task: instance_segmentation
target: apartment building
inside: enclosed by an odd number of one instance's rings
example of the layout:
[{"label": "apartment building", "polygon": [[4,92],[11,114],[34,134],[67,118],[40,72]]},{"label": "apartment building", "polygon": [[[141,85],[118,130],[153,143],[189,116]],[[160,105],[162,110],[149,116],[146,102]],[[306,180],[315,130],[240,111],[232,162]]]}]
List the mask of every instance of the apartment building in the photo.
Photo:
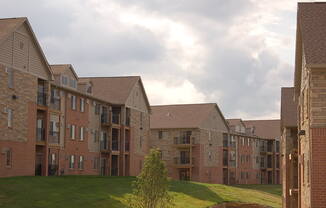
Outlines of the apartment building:
[{"label": "apartment building", "polygon": [[49,65],[26,17],[10,19],[0,19],[0,88],[3,92],[0,96],[0,177],[24,175],[54,175],[69,174],[114,175],[138,175],[141,169],[143,158],[148,151],[149,129],[149,117],[150,109],[144,88],[140,77],[83,78],[78,77],[72,65],[68,64],[56,65]]},{"label": "apartment building", "polygon": [[[295,207],[296,203],[298,207],[302,208],[315,207],[313,208],[325,207],[326,201],[326,183],[325,179],[326,173],[326,128],[325,110],[326,104],[325,100],[326,94],[326,49],[325,45],[326,41],[325,33],[326,29],[326,3],[322,2],[312,2],[310,3],[298,3],[295,63],[294,84],[294,99],[297,104],[297,128],[291,123],[288,125],[285,119],[290,119],[291,115],[286,114],[292,106],[288,105],[282,106],[282,120],[284,120],[283,131],[283,139],[285,147],[283,147],[288,153],[287,157],[292,160],[297,161],[298,171],[296,174],[291,168],[295,169],[297,165],[291,165],[292,161],[288,162],[283,174],[290,177],[293,176],[290,183],[284,183],[284,189],[288,189],[290,192],[285,194],[284,207]],[[296,181],[299,183],[296,190]],[[291,200],[298,200],[292,203]],[[290,151],[291,147],[295,149]]]},{"label": "apartment building", "polygon": [[162,160],[166,162],[169,176],[175,179],[212,183],[223,183],[223,160],[223,139],[227,139],[228,135],[228,126],[223,115],[216,104],[210,103],[205,104],[164,105],[158,106],[151,106],[152,112],[150,119],[151,137],[150,146],[155,147],[160,149],[162,154]]},{"label": "apartment building", "polygon": [[282,180],[283,187],[282,188],[282,199],[284,208],[298,208],[298,131],[297,124],[298,126],[297,113],[297,108],[298,104],[294,97],[294,87],[288,88],[282,88],[281,93],[281,131],[282,135],[281,140],[281,152],[282,156],[281,160]]},{"label": "apartment building", "polygon": [[229,134],[229,141],[224,140],[223,147],[223,155],[224,167],[228,169],[228,180],[228,184],[280,184],[280,145],[279,141],[280,137],[280,120],[249,120],[245,121],[241,119],[227,119],[230,131]]}]

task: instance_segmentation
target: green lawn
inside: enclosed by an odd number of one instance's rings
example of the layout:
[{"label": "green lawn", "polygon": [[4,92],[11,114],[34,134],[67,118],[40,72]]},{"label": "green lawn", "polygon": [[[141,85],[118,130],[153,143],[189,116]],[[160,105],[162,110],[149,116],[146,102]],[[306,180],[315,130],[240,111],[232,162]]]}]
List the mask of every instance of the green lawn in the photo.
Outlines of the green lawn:
[{"label": "green lawn", "polygon": [[[84,208],[88,207],[105,208],[118,208],[125,207],[126,197],[131,191],[131,182],[136,178],[132,177],[108,177],[86,176],[64,176],[60,177],[24,177],[0,178],[0,208],[56,208],[60,207],[75,208]],[[171,181],[171,191],[175,198],[175,207],[184,208],[205,208],[220,203],[230,201],[256,203],[276,207],[281,207],[281,186],[269,185],[226,186],[222,185],[189,182]]]}]

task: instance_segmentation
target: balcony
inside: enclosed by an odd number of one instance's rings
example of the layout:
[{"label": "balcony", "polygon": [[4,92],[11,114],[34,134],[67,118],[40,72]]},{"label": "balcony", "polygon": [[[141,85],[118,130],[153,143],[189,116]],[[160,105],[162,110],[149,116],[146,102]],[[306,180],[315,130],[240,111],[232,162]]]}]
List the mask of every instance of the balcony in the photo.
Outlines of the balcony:
[{"label": "balcony", "polygon": [[60,108],[60,98],[56,97],[51,97],[50,102],[50,108],[55,109],[53,110],[58,110],[59,112]]},{"label": "balcony", "polygon": [[109,123],[109,117],[107,113],[102,113],[101,116],[101,123],[104,125],[108,125]]},{"label": "balcony", "polygon": [[45,140],[45,129],[43,128],[36,128],[36,141],[39,142],[44,142]]},{"label": "balcony", "polygon": [[109,151],[108,140],[107,138],[103,138],[105,139],[101,139],[100,144],[100,151],[103,152],[108,152]]},{"label": "balcony", "polygon": [[175,157],[174,160],[174,164],[178,167],[182,168],[183,167],[192,167],[194,163],[194,159],[193,157],[191,162],[190,159],[190,157]]},{"label": "balcony", "polygon": [[120,114],[116,113],[113,112],[112,115],[112,123],[115,124],[120,124]]},{"label": "balcony", "polygon": [[112,151],[119,151],[119,143],[118,139],[112,139]]},{"label": "balcony", "polygon": [[46,106],[47,104],[46,100],[47,102],[47,96],[45,92],[38,92],[37,95],[37,104],[39,105]]},{"label": "balcony", "polygon": [[177,146],[182,148],[183,147],[188,147],[194,145],[195,141],[195,138],[185,137],[175,137],[174,140],[174,145],[178,145]]},{"label": "balcony", "polygon": [[49,143],[54,144],[60,144],[59,136],[59,132],[54,131],[50,131],[49,134]]},{"label": "balcony", "polygon": [[228,147],[228,140],[223,140],[223,147]]},{"label": "balcony", "polygon": [[130,144],[129,140],[125,140],[125,151],[128,152],[130,151]]},{"label": "balcony", "polygon": [[267,147],[265,145],[261,145],[260,148],[261,153],[262,152],[266,152],[267,151]]}]

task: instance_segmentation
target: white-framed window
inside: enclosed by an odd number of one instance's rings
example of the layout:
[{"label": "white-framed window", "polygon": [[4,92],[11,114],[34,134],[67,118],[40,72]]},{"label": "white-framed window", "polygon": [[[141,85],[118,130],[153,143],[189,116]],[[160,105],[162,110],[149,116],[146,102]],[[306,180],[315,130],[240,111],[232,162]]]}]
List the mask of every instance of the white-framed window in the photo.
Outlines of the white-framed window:
[{"label": "white-framed window", "polygon": [[79,169],[84,169],[84,156],[80,155],[79,157],[78,166]]},{"label": "white-framed window", "polygon": [[51,154],[51,159],[50,164],[55,165],[56,163],[56,154],[54,153]]},{"label": "white-framed window", "polygon": [[14,72],[12,68],[6,68],[6,71],[8,75],[8,88],[12,88],[10,89],[14,88]]},{"label": "white-framed window", "polygon": [[208,155],[209,160],[213,159],[212,158],[212,155],[210,151],[209,150]]},{"label": "white-framed window", "polygon": [[71,97],[71,106],[72,110],[76,110],[76,97],[77,96],[73,95]]},{"label": "white-framed window", "polygon": [[83,112],[85,111],[85,100],[86,99],[82,98],[80,100],[80,111]]},{"label": "white-framed window", "polygon": [[80,140],[83,141],[84,139],[84,127],[80,127]]},{"label": "white-framed window", "polygon": [[13,120],[13,110],[9,108],[7,108],[7,126],[10,128],[12,128],[13,124],[12,126]]},{"label": "white-framed window", "polygon": [[75,156],[74,155],[70,155],[69,164],[69,168],[72,169],[74,168],[75,164]]},{"label": "white-framed window", "polygon": [[75,139],[75,130],[76,126],[75,125],[71,125],[70,131],[70,135],[71,139]]}]

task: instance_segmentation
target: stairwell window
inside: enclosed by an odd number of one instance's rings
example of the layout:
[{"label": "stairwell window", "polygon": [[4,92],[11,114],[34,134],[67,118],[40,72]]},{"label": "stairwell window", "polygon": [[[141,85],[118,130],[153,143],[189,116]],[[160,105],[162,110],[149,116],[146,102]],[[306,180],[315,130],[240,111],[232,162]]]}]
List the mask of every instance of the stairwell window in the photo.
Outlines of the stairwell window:
[{"label": "stairwell window", "polygon": [[71,125],[70,132],[70,138],[74,140],[75,138],[75,125]]},{"label": "stairwell window", "polygon": [[12,126],[13,120],[13,110],[9,108],[7,108],[7,126],[10,128],[12,128],[13,124]]},{"label": "stairwell window", "polygon": [[6,68],[6,71],[8,75],[8,88],[9,88],[13,89],[14,87],[14,73],[12,68]]},{"label": "stairwell window", "polygon": [[84,127],[80,127],[80,140],[83,141],[84,139]]},{"label": "stairwell window", "polygon": [[80,101],[80,111],[83,112],[85,111],[85,102],[84,98],[81,98]]},{"label": "stairwell window", "polygon": [[76,97],[77,96],[73,95],[71,97],[71,108],[72,110],[76,110]]}]

